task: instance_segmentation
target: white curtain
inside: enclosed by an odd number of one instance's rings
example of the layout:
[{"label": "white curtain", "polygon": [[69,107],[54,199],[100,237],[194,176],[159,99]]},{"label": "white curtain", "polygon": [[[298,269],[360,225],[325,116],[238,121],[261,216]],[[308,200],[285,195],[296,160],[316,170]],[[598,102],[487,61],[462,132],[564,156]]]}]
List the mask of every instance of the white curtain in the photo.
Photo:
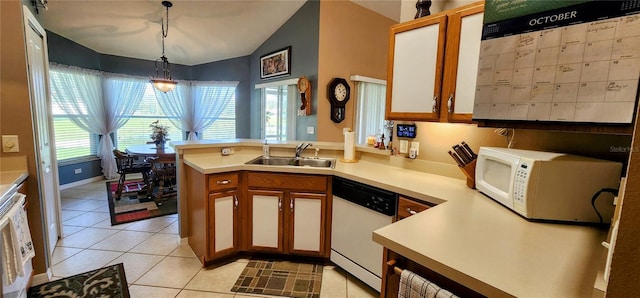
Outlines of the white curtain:
[{"label": "white curtain", "polygon": [[97,156],[101,158],[102,171],[106,179],[112,179],[117,177],[117,168],[112,152],[114,146],[110,136],[115,130],[123,125],[128,121],[128,117],[137,109],[143,94],[145,86],[143,80],[129,77],[109,75],[106,79],[100,72],[73,67],[68,67],[55,64],[51,64],[50,71],[50,82],[52,98],[65,113],[70,116],[71,120],[82,129],[91,133],[100,135],[100,140],[98,145]]},{"label": "white curtain", "polygon": [[[356,127],[356,136],[358,144],[366,144],[367,136],[372,135],[376,135],[383,132],[384,128],[384,122],[386,98],[386,86],[381,84],[362,82],[356,82],[357,99],[356,104],[357,108],[355,129]],[[385,136],[388,141],[388,136]]]},{"label": "white curtain", "polygon": [[164,114],[170,117],[169,120],[179,131],[185,131],[186,126],[188,128],[187,119],[190,113],[186,112],[191,110],[192,103],[189,82],[187,81],[177,81],[178,83],[175,89],[169,92],[165,93],[154,88],[153,88],[156,98]]},{"label": "white curtain", "polygon": [[172,91],[166,93],[159,91],[154,88],[155,95],[163,112],[170,117],[171,122],[180,130],[189,132],[187,140],[197,140],[197,133],[202,137],[202,132],[216,121],[225,108],[231,101],[235,92],[238,82],[210,82],[194,81],[184,82],[178,82],[177,88]]},{"label": "white curtain", "polygon": [[138,108],[142,99],[147,82],[142,79],[124,76],[110,75],[103,80],[104,104],[104,130],[105,132],[100,140],[98,151],[98,156],[101,157],[101,163],[104,175],[109,179],[115,178],[117,174],[117,166],[112,151],[114,147],[110,134],[125,125]]}]

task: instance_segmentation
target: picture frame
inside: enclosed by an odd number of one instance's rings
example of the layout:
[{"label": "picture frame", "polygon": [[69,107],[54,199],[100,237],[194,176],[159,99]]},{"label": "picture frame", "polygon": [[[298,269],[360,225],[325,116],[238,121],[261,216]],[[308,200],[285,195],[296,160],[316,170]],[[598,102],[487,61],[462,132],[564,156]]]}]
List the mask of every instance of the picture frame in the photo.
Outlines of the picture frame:
[{"label": "picture frame", "polygon": [[260,78],[263,79],[282,76],[289,75],[291,74],[291,46],[281,49],[275,51],[264,55],[260,57]]}]

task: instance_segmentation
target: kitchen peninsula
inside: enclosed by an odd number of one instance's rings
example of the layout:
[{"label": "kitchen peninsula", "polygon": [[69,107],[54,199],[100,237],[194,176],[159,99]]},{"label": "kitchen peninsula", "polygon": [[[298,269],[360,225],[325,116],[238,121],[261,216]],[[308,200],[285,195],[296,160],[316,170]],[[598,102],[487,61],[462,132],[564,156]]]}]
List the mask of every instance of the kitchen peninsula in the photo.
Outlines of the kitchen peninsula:
[{"label": "kitchen peninsula", "polygon": [[[319,168],[284,166],[245,165],[246,162],[262,154],[262,142],[258,140],[173,142],[177,152],[180,190],[179,209],[181,227],[180,234],[183,239],[189,235],[188,226],[187,189],[192,186],[185,172],[191,170],[204,174],[250,171],[337,176],[384,189],[437,206],[373,232],[373,240],[405,258],[430,269],[484,296],[553,297],[580,297],[591,296],[598,271],[602,265],[601,260],[603,249],[600,243],[606,238],[606,231],[592,227],[529,222],[478,192],[466,187],[464,180],[447,177],[431,173],[394,166],[393,158],[368,148],[357,148],[359,163],[337,162],[335,168]],[[339,159],[342,154],[342,144],[318,142],[311,147],[319,149],[319,156]],[[271,156],[293,156],[296,143],[271,143]],[[221,156],[222,147],[233,148],[234,153],[228,156]],[[309,156],[314,153],[308,152],[304,156]]]}]

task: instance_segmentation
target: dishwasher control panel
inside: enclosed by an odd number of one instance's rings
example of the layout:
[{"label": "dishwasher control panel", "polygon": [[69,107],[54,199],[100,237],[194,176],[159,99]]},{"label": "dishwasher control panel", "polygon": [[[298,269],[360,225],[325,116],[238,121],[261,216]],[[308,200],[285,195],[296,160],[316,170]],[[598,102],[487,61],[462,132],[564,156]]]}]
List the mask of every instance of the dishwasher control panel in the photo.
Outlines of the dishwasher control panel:
[{"label": "dishwasher control panel", "polygon": [[357,182],[338,177],[333,177],[333,187],[332,189],[333,195],[370,209],[393,217],[396,213],[397,199],[398,197],[396,193],[382,189]]}]

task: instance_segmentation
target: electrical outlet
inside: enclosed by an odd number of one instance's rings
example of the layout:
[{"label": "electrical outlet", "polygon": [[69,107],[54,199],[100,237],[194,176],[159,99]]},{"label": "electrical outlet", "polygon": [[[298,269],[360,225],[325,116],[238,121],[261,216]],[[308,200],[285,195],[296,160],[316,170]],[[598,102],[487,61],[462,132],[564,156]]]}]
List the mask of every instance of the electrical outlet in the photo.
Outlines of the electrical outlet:
[{"label": "electrical outlet", "polygon": [[416,150],[416,156],[420,155],[419,154],[419,142],[411,142],[410,147],[411,148],[415,148]]},{"label": "electrical outlet", "polygon": [[18,136],[16,135],[2,135],[2,140],[3,152],[19,152],[19,147]]},{"label": "electrical outlet", "polygon": [[230,154],[234,153],[234,152],[233,148],[222,148],[221,150],[221,154],[224,156],[230,155]]},{"label": "electrical outlet", "polygon": [[76,168],[78,169],[74,169],[74,174],[78,174],[82,173],[82,169],[80,168]]},{"label": "electrical outlet", "polygon": [[307,134],[310,134],[311,135],[315,133],[315,128],[312,126],[308,126],[307,129]]}]

